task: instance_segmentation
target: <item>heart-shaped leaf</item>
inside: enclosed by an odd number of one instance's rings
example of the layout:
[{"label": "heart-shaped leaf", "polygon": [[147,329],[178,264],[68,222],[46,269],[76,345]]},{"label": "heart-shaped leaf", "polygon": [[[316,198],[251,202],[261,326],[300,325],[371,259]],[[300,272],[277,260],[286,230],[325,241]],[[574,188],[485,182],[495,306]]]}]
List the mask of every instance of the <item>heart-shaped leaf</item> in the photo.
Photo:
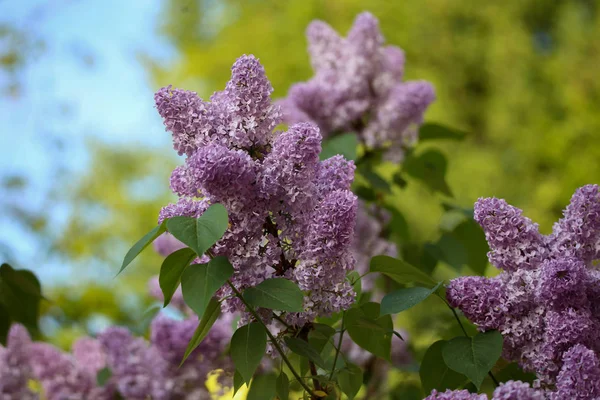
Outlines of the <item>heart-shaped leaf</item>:
[{"label": "heart-shaped leaf", "polygon": [[235,367],[242,377],[245,383],[250,382],[254,373],[266,351],[267,336],[264,328],[259,322],[253,322],[237,329],[231,340],[230,349],[230,353]]},{"label": "heart-shaped leaf", "polygon": [[372,258],[370,262],[370,271],[383,273],[395,281],[402,284],[413,283],[418,283],[425,287],[432,288],[436,286],[437,282],[420,270],[404,261],[388,256],[380,255]]},{"label": "heart-shaped leaf", "polygon": [[444,345],[442,352],[444,361],[449,368],[468,377],[478,389],[486,376],[501,355],[503,342],[502,335],[496,331],[490,331],[481,333],[472,338],[462,336],[454,338]]},{"label": "heart-shaped leaf", "polygon": [[345,368],[340,371],[337,376],[339,385],[341,390],[347,396],[349,400],[353,400],[356,395],[360,389],[362,385],[363,381],[363,373],[360,367],[353,364],[348,363]]},{"label": "heart-shaped leaf", "polygon": [[257,286],[246,289],[243,295],[247,302],[252,306],[291,312],[300,312],[304,311],[303,304],[304,298],[304,294],[295,283],[284,278],[272,278],[262,282]]},{"label": "heart-shaped leaf", "polygon": [[209,302],[218,289],[233,275],[234,270],[227,258],[222,256],[218,256],[210,260],[209,264],[193,264],[186,268],[181,277],[183,297],[187,305],[201,318]]},{"label": "heart-shaped leaf", "polygon": [[380,305],[376,303],[371,302],[365,304],[359,308],[352,308],[347,311],[345,317],[347,332],[356,344],[376,355],[389,361],[391,349],[391,340],[393,332],[393,322],[390,315],[379,317]]},{"label": "heart-shaped leaf", "polygon": [[468,381],[467,377],[452,370],[445,363],[442,355],[442,351],[447,341],[440,340],[431,345],[426,352],[421,363],[419,373],[423,389],[425,393],[429,393],[434,389],[442,392],[448,389],[456,389]]},{"label": "heart-shaped leaf", "polygon": [[168,305],[180,282],[181,276],[188,265],[197,257],[195,252],[189,248],[183,248],[172,253],[166,257],[161,266],[159,277],[159,284],[164,296],[164,308]]},{"label": "heart-shaped leaf", "polygon": [[176,238],[194,250],[198,256],[202,255],[222,237],[228,227],[228,216],[227,211],[223,205],[217,203],[210,206],[200,217],[196,218],[179,216],[168,219],[166,226],[168,231]]},{"label": "heart-shaped leaf", "polygon": [[402,288],[385,295],[381,302],[381,315],[400,313],[418,304],[423,301],[436,291],[443,282],[439,282],[434,288],[430,289],[418,286],[409,288]]},{"label": "heart-shaped leaf", "polygon": [[119,275],[140,253],[151,243],[159,236],[166,231],[166,225],[167,219],[159,225],[154,228],[134,244],[125,256],[120,269],[117,275]]},{"label": "heart-shaped leaf", "polygon": [[219,316],[221,311],[219,300],[212,298],[208,305],[202,318],[199,324],[194,333],[194,334],[187,347],[181,364],[183,364],[189,356],[198,346],[206,336],[209,332],[211,328]]}]

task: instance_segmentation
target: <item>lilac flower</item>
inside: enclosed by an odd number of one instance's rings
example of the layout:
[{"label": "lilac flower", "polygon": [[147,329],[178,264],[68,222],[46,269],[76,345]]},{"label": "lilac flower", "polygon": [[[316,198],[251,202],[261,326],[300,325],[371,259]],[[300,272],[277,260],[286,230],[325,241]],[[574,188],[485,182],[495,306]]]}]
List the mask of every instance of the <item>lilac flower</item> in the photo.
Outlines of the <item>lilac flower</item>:
[{"label": "lilac flower", "polygon": [[[552,235],[544,236],[538,232],[537,225],[522,215],[522,211],[497,198],[479,199],[475,206],[475,218],[483,228],[491,250],[488,255],[491,263],[503,271],[495,278],[463,277],[451,281],[447,293],[450,304],[458,308],[482,330],[497,329],[502,332],[504,339],[503,357],[511,361],[517,361],[524,370],[535,372],[542,387],[551,389],[558,386],[558,376],[563,373],[570,349],[583,347],[595,357],[600,349],[600,308],[597,303],[600,298],[600,274],[593,262],[598,256],[597,250],[600,227],[598,185],[588,185],[577,190],[564,213],[564,218],[555,224]],[[555,398],[590,398],[576,386],[570,388],[572,396]]]},{"label": "lilac flower", "polygon": [[321,21],[313,21],[307,29],[308,48],[315,75],[311,80],[293,85],[285,99],[280,102],[285,121],[289,123],[306,122],[316,123],[325,138],[346,131],[356,132],[363,143],[370,148],[390,149],[389,155],[396,160],[402,159],[404,148],[409,147],[416,139],[417,127],[422,124],[424,112],[435,99],[433,87],[427,82],[402,82],[405,58],[402,50],[393,46],[384,46],[384,39],[379,29],[379,23],[372,14],[366,12],[358,15],[346,38],[341,37],[328,25]]},{"label": "lilac flower", "polygon": [[562,369],[558,375],[556,384],[557,390],[555,394],[552,398],[556,400],[561,399],[582,399],[596,399],[600,397],[600,363],[596,353],[582,345],[576,345],[564,354]]},{"label": "lilac flower", "polygon": [[29,363],[29,347],[31,343],[31,339],[26,329],[21,325],[17,324],[13,324],[9,331],[6,348],[0,347],[0,399],[15,399],[32,400],[37,399],[37,395],[32,392],[28,387],[28,381],[32,376],[32,372]]},{"label": "lilac flower", "polygon": [[532,388],[529,384],[519,381],[507,381],[509,382],[502,383],[495,390],[493,394],[492,400],[545,400],[546,398],[545,393],[540,390]]},{"label": "lilac flower", "polygon": [[[285,132],[272,132],[281,119],[279,109],[271,104],[270,96],[272,89],[258,60],[252,56],[241,56],[232,67],[232,76],[224,91],[214,93],[209,102],[197,100],[187,92],[162,89],[157,95],[157,107],[167,127],[173,134],[175,148],[188,156],[184,166],[176,168],[171,177],[171,187],[180,197],[177,203],[166,206],[160,213],[159,221],[178,215],[198,217],[213,203],[222,203],[229,212],[229,228],[221,239],[211,250],[212,254],[227,256],[236,271],[230,280],[239,289],[251,287],[273,276],[282,276],[295,281],[311,294],[305,298],[305,313],[283,316],[296,324],[303,324],[316,316],[347,309],[354,299],[354,292],[344,277],[354,266],[351,250],[356,214],[356,198],[349,190],[355,166],[338,156],[320,163],[321,133],[315,125],[304,123],[293,125]],[[232,295],[230,287],[223,287],[217,292],[225,312],[244,311],[244,306]],[[367,24],[355,34],[364,38],[369,28]]]}]

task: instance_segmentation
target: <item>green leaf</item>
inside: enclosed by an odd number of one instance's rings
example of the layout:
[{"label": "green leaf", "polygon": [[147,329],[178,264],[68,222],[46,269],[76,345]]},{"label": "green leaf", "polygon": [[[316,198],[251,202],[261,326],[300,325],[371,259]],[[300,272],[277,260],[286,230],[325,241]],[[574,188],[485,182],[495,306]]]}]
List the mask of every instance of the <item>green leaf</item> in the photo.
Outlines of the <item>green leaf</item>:
[{"label": "green leaf", "polygon": [[112,372],[110,368],[106,367],[104,368],[103,368],[98,371],[96,376],[97,386],[104,386],[108,380],[109,380],[112,375]]},{"label": "green leaf", "polygon": [[419,130],[419,141],[436,140],[440,139],[457,140],[463,140],[467,134],[465,132],[452,128],[442,125],[434,123],[426,123],[421,126]]},{"label": "green leaf", "polygon": [[154,228],[140,239],[139,241],[134,244],[125,256],[120,269],[117,275],[119,275],[140,253],[151,243],[159,236],[166,231],[166,224],[168,220],[165,220],[159,225]]},{"label": "green leaf", "polygon": [[536,379],[536,375],[532,373],[524,372],[520,366],[516,363],[509,363],[506,367],[502,368],[499,372],[495,374],[496,379],[500,382],[506,382],[511,380],[524,382],[531,383]]},{"label": "green leaf", "polygon": [[234,385],[234,389],[233,396],[235,396],[235,395],[241,387],[245,384],[243,379],[239,371],[235,370],[233,381]]},{"label": "green leaf", "polygon": [[218,256],[210,260],[208,264],[193,264],[186,268],[181,277],[182,291],[185,302],[201,319],[205,310],[211,299],[218,289],[222,287],[233,274],[233,268],[227,258],[223,256]]},{"label": "green leaf", "polygon": [[320,353],[324,350],[323,349],[330,339],[336,332],[335,329],[330,326],[324,324],[318,323],[312,323],[313,330],[308,333],[308,338],[310,345],[314,348]]},{"label": "green leaf", "polygon": [[391,340],[393,332],[393,323],[390,315],[379,317],[380,304],[371,302],[365,304],[359,308],[351,308],[346,313],[346,326],[348,334],[357,345],[379,357],[390,360],[391,344]]},{"label": "green leaf", "polygon": [[277,378],[275,374],[269,373],[271,374],[259,375],[253,379],[247,395],[247,400],[271,400],[275,397],[276,393],[276,386]]},{"label": "green leaf", "polygon": [[398,289],[384,296],[381,302],[381,315],[400,313],[418,304],[423,301],[436,291],[441,286],[442,282],[439,282],[434,288],[430,289],[417,286],[415,287]]},{"label": "green leaf", "polygon": [[419,371],[422,386],[425,393],[429,393],[434,389],[442,392],[448,389],[454,390],[462,386],[468,380],[467,377],[454,371],[448,367],[444,361],[442,354],[442,348],[449,342],[441,340],[432,344],[425,353]]},{"label": "green leaf", "polygon": [[352,133],[347,133],[338,135],[324,141],[320,155],[320,160],[324,160],[336,155],[342,155],[347,160],[356,160],[357,154],[358,139],[356,134]]},{"label": "green leaf", "polygon": [[386,193],[391,193],[391,187],[389,183],[376,172],[373,169],[366,167],[362,168],[359,168],[359,172],[362,177],[370,184],[371,188],[376,189],[382,191]]},{"label": "green leaf", "polygon": [[159,303],[155,303],[147,308],[139,319],[136,325],[132,330],[136,333],[141,336],[145,335],[152,321],[155,317],[160,311],[164,307]]},{"label": "green leaf", "polygon": [[40,305],[40,301],[44,298],[41,292],[41,286],[36,276],[31,271],[25,270],[15,270],[8,264],[2,264],[0,267],[0,304],[3,305],[3,317],[2,325],[10,326],[10,322],[17,322],[21,323],[34,335],[38,333],[38,322]]},{"label": "green leaf", "polygon": [[356,299],[359,299],[362,293],[362,287],[361,278],[360,274],[356,271],[351,271],[351,272],[347,274],[347,279],[352,286],[353,289],[356,294]]},{"label": "green leaf", "polygon": [[246,289],[243,294],[244,297],[249,304],[255,307],[259,307],[290,312],[300,312],[304,311],[303,304],[304,298],[304,294],[295,283],[283,278],[272,278],[262,282],[257,286]]},{"label": "green leaf", "polygon": [[445,232],[434,246],[439,250],[440,260],[446,263],[459,273],[463,266],[468,263],[468,256],[467,251],[463,245],[464,244],[454,236]]},{"label": "green leaf", "polygon": [[442,352],[444,361],[451,369],[468,377],[478,389],[486,376],[501,355],[503,342],[502,335],[496,331],[490,331],[478,334],[472,338],[462,336],[454,338],[444,345]]},{"label": "green leaf", "polygon": [[0,303],[0,344],[6,347],[7,342],[8,333],[10,329],[11,321],[10,315],[8,311],[5,306]]},{"label": "green leaf", "polygon": [[298,338],[292,337],[285,337],[284,339],[285,343],[290,350],[295,353],[306,358],[307,358],[318,366],[322,368],[326,368],[324,362],[321,357],[318,351],[305,341]]},{"label": "green leaf", "polygon": [[221,311],[220,304],[216,298],[212,298],[208,305],[202,318],[194,333],[194,334],[187,347],[181,364],[183,364],[189,356],[198,346],[206,336],[219,316]]},{"label": "green leaf", "polygon": [[451,197],[453,196],[445,180],[445,176],[447,167],[447,161],[445,156],[437,150],[429,149],[419,155],[412,154],[405,159],[403,169],[407,173],[414,178],[423,182],[434,192],[440,192]]},{"label": "green leaf", "polygon": [[286,374],[282,371],[278,377],[277,376],[276,387],[276,393],[279,399],[280,400],[288,400],[289,398],[289,385],[290,387],[289,379]]},{"label": "green leaf", "polygon": [[359,391],[362,385],[363,381],[363,373],[360,367],[353,364],[348,363],[345,368],[338,373],[338,383],[342,391],[348,398],[350,400],[354,399],[354,398]]},{"label": "green leaf", "polygon": [[198,256],[202,255],[222,237],[228,227],[228,216],[227,211],[223,205],[217,203],[211,205],[201,216],[197,218],[179,216],[168,219],[166,226],[168,231],[179,240],[195,251]]},{"label": "green leaf", "polygon": [[460,241],[465,249],[467,254],[467,263],[469,267],[479,275],[484,275],[488,262],[487,253],[489,249],[484,233],[481,227],[471,218],[456,226],[452,233],[452,235]]},{"label": "green leaf", "polygon": [[253,322],[237,329],[231,340],[230,353],[235,367],[246,383],[250,382],[254,373],[266,351],[267,337],[264,327],[259,322]]},{"label": "green leaf", "polygon": [[180,282],[181,277],[185,269],[196,257],[196,253],[191,248],[183,248],[172,253],[165,258],[161,266],[159,277],[159,284],[164,296],[164,303],[163,307],[166,307],[170,302]]},{"label": "green leaf", "polygon": [[401,260],[389,256],[381,255],[372,258],[370,262],[370,271],[383,273],[395,281],[402,284],[413,283],[418,283],[428,288],[432,288],[438,283],[429,276],[417,268]]}]

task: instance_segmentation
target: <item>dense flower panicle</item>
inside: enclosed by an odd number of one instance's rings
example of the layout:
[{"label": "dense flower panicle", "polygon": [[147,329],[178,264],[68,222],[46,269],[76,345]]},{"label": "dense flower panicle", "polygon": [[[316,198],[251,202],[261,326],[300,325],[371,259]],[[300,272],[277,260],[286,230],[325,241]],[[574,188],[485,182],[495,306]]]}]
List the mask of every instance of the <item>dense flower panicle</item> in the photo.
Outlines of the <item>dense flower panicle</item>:
[{"label": "dense flower panicle", "polygon": [[476,276],[453,279],[447,289],[447,297],[451,306],[458,308],[464,313],[466,317],[482,329],[498,329],[503,323],[505,312],[503,301],[504,293],[502,282],[498,279],[489,279]]},{"label": "dense flower panicle", "polygon": [[600,258],[600,193],[598,185],[587,185],[578,189],[572,197],[569,206],[565,209],[563,218],[554,225],[553,232],[548,241],[553,252],[577,257],[587,262]]},{"label": "dense flower panicle", "polygon": [[488,258],[493,265],[504,270],[513,270],[519,268],[536,268],[546,254],[546,249],[542,235],[538,232],[538,225],[522,215],[522,211],[508,204],[503,199],[489,198],[482,198],[475,203],[474,212],[474,218],[482,227],[491,250],[488,254]]},{"label": "dense flower panicle", "polygon": [[21,325],[13,324],[9,331],[6,348],[0,347],[0,399],[5,400],[14,399],[33,400],[39,397],[28,388],[28,381],[32,376],[32,372],[29,363],[29,354],[28,349],[31,339],[26,329]]},{"label": "dense flower panicle", "polygon": [[[564,213],[564,218],[555,224],[551,235],[543,236],[538,232],[537,225],[522,215],[522,211],[509,205],[503,200],[492,198],[478,200],[475,207],[475,219],[483,227],[490,249],[489,258],[491,263],[503,271],[495,278],[463,277],[452,280],[447,289],[447,294],[450,304],[458,308],[482,330],[497,329],[502,332],[504,339],[503,355],[507,360],[516,361],[527,371],[535,372],[542,387],[548,389],[553,398],[594,398],[598,395],[587,397],[592,389],[585,389],[585,385],[572,387],[569,392],[559,388],[559,376],[564,374],[568,354],[573,351],[580,357],[582,347],[596,362],[600,348],[600,274],[593,262],[598,258],[597,245],[600,234],[598,185],[588,185],[577,190]],[[600,381],[600,374],[592,368],[589,373],[590,380]],[[550,391],[558,388],[568,395],[559,395]]]},{"label": "dense flower panicle", "polygon": [[556,384],[557,390],[551,399],[556,400],[563,399],[584,400],[600,398],[600,362],[596,353],[582,345],[576,345],[564,354],[562,369],[558,375]]},{"label": "dense flower panicle", "polygon": [[[306,122],[293,125],[285,132],[272,132],[279,119],[279,111],[270,102],[271,87],[260,64],[253,56],[241,56],[234,65],[231,78],[224,91],[215,93],[209,102],[202,102],[204,113],[198,112],[192,127],[184,132],[170,118],[174,104],[156,104],[168,127],[180,129],[173,133],[176,146],[193,132],[195,148],[187,152],[185,165],[176,169],[171,178],[171,187],[180,197],[178,202],[165,207],[160,213],[159,222],[177,215],[199,217],[210,204],[221,203],[228,209],[230,226],[223,237],[211,250],[212,254],[226,256],[232,264],[235,272],[230,281],[240,289],[255,286],[264,280],[276,276],[282,276],[296,281],[303,289],[312,291],[305,301],[305,313],[284,316],[295,323],[302,324],[320,314],[334,312],[349,307],[354,297],[352,289],[345,278],[346,272],[353,268],[351,247],[356,215],[356,198],[349,190],[353,177],[354,165],[339,156],[320,162],[321,133],[315,125]],[[232,295],[230,287],[223,287],[217,292],[225,312],[244,311],[244,306]]]},{"label": "dense flower panicle", "polygon": [[509,381],[500,384],[500,386],[496,388],[493,394],[492,400],[545,400],[546,398],[544,391],[532,388],[529,384],[519,381]]},{"label": "dense flower panicle", "polygon": [[364,143],[371,148],[389,149],[388,155],[395,159],[401,159],[405,148],[411,145],[416,139],[416,128],[423,123],[423,115],[427,108],[435,99],[433,87],[428,82],[402,82],[405,59],[403,51],[395,46],[384,46],[384,39],[380,31],[378,20],[371,14],[366,12],[358,15],[346,38],[342,37],[323,21],[313,21],[307,29],[308,47],[315,75],[309,81],[293,85],[285,99],[280,102],[287,123],[310,122],[318,124],[324,137],[350,130],[356,132]]}]

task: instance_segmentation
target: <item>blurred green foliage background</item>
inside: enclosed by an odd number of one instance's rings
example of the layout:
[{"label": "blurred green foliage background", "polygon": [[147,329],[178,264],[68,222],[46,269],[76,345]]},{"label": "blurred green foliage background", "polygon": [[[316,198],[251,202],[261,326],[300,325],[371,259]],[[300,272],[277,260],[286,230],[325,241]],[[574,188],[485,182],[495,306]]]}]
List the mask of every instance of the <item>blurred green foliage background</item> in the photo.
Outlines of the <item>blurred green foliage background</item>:
[{"label": "blurred green foliage background", "polygon": [[[225,86],[232,62],[242,54],[255,54],[262,62],[275,89],[274,97],[283,97],[292,83],[308,79],[311,75],[304,31],[309,22],[318,17],[345,34],[357,13],[368,10],[378,17],[388,43],[400,46],[406,53],[406,79],[429,79],[436,88],[438,98],[426,115],[426,121],[443,123],[469,132],[465,141],[432,143],[449,158],[448,182],[455,196],[454,203],[467,208],[480,196],[498,196],[523,209],[547,233],[577,187],[600,180],[600,81],[597,74],[600,63],[600,2],[593,0],[530,0],[497,2],[438,0],[366,1],[350,0],[165,0],[158,30],[176,49],[176,56],[166,62],[142,55],[140,59],[149,74],[149,84],[155,89],[168,84],[197,91],[203,99]],[[175,198],[168,191],[168,177],[177,160],[170,148],[141,149],[95,142],[88,144],[91,156],[90,168],[75,180],[57,181],[53,190],[71,209],[64,231],[52,239],[51,251],[81,269],[106,268],[115,272],[128,246],[153,226],[160,207]],[[90,319],[100,314],[115,322],[133,325],[151,301],[144,296],[147,278],[159,271],[160,258],[149,251],[120,279],[86,286],[75,280],[67,286],[51,288],[48,314],[64,324],[54,340],[67,348],[74,334],[88,329]],[[441,195],[432,193],[415,181],[404,190],[396,190],[391,200],[404,215],[413,241],[436,241],[440,237]],[[432,343],[441,324],[446,328],[452,321],[440,321],[417,306],[403,321],[412,333],[421,333],[424,341]],[[13,54],[0,57],[4,68],[16,68]],[[38,223],[33,229],[44,237],[47,226]],[[163,189],[145,192],[151,180]]]}]

